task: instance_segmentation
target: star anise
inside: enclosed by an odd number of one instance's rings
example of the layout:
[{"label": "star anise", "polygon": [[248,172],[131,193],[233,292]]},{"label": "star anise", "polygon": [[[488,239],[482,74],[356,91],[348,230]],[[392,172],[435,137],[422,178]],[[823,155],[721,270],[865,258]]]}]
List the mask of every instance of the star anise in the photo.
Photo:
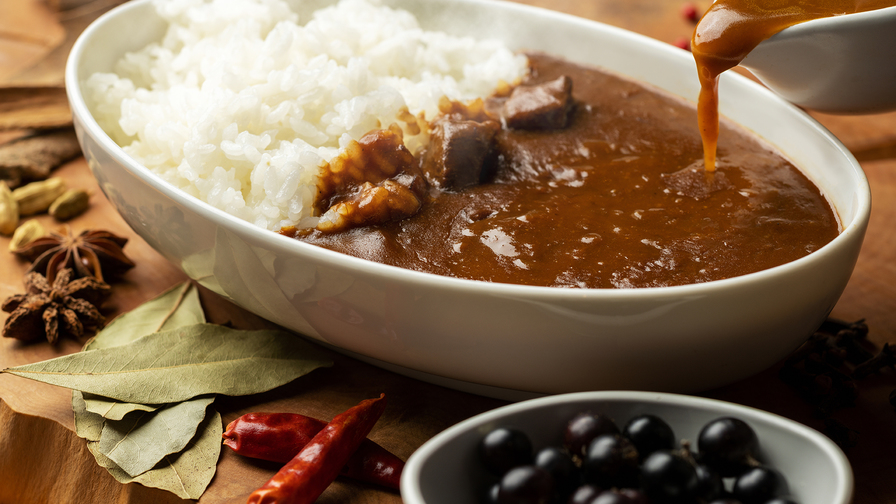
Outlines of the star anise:
[{"label": "star anise", "polygon": [[63,232],[52,232],[48,235],[35,240],[13,252],[33,262],[27,273],[39,272],[45,275],[48,282],[52,284],[61,270],[66,268],[72,269],[75,279],[90,276],[104,282],[104,273],[109,276],[121,274],[135,265],[122,250],[128,239],[103,230],[85,230],[75,236],[67,225]]},{"label": "star anise", "polygon": [[34,340],[44,336],[51,344],[55,344],[61,336],[67,335],[78,338],[102,326],[105,320],[97,308],[111,295],[111,288],[105,283],[91,276],[73,279],[73,270],[67,268],[59,271],[52,285],[41,273],[32,272],[25,276],[26,293],[11,296],[2,303],[2,310],[11,313],[3,326],[3,336],[26,341]]}]

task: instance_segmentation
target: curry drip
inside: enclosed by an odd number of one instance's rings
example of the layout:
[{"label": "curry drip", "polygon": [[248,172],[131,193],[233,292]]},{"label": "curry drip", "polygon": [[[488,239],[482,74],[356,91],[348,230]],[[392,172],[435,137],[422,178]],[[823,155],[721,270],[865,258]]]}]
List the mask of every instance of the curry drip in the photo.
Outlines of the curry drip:
[{"label": "curry drip", "polygon": [[719,128],[718,103],[718,81],[721,73],[739,64],[759,43],[786,28],[806,21],[833,16],[874,10],[896,5],[893,0],[716,0],[699,22],[693,34],[691,48],[696,62],[701,89],[698,101],[698,125],[704,145],[704,163],[707,171],[714,171]]}]

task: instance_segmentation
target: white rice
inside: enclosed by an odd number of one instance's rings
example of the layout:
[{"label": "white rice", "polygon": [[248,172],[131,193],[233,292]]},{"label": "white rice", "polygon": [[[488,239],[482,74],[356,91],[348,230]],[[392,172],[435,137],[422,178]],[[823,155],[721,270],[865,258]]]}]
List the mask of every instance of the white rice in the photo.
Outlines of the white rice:
[{"label": "white rice", "polygon": [[405,144],[413,152],[427,141],[426,132],[415,134],[400,119],[403,107],[430,120],[437,114],[441,96],[463,101],[490,95],[501,82],[513,83],[525,75],[526,60],[495,41],[476,40],[423,31],[410,13],[381,6],[376,1],[346,0],[316,12],[311,20],[302,20],[281,0],[156,0],[155,8],[171,24],[163,40],[124,57],[111,73],[93,74],[85,84],[99,124],[131,155],[169,183],[214,206],[266,229],[277,230],[284,226],[312,227],[316,222],[311,211],[319,170],[351,141],[376,128],[397,123],[405,129]]}]

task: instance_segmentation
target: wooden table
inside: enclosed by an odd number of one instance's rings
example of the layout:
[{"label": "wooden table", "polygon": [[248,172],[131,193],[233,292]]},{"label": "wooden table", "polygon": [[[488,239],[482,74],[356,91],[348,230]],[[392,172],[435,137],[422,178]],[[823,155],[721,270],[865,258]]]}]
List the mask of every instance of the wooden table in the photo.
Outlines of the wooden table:
[{"label": "wooden table", "polygon": [[[47,503],[129,502],[162,504],[181,500],[168,493],[133,484],[121,485],[95,464],[83,441],[74,434],[69,391],[8,375],[0,375],[0,502]],[[222,398],[217,402],[226,423],[249,410],[295,411],[327,419],[365,398],[384,392],[391,398],[390,408],[370,436],[404,459],[425,441],[454,423],[505,403],[497,400],[462,393],[410,379],[334,354],[335,364],[270,393],[242,398]],[[872,186],[874,208],[868,234],[853,277],[832,315],[846,320],[867,319],[871,339],[877,345],[896,340],[896,192],[896,113],[857,117],[814,115],[843,141],[861,161]],[[0,10],[0,86],[60,87],[61,65],[75,35],[91,20],[118,0],[46,0],[3,0]],[[858,443],[847,451],[856,479],[856,504],[896,503],[896,413],[887,396],[896,386],[892,371],[862,382],[855,406],[838,411],[834,417],[859,433]],[[56,172],[73,186],[93,189],[90,211],[70,223],[75,229],[103,228],[131,238],[125,250],[138,265],[115,285],[111,314],[127,311],[185,278],[182,274],[134,234],[112,209],[98,189],[83,158],[65,164]],[[689,36],[693,25],[681,15],[682,0],[521,0],[529,4],[546,7],[616,25],[672,43]],[[822,429],[822,422],[811,414],[813,409],[778,379],[776,366],[753,377],[703,395],[761,408]],[[225,451],[220,458],[217,475],[200,503],[245,502],[246,495],[269,478],[275,469],[271,464],[251,463]],[[0,368],[32,362],[80,350],[80,344],[69,340],[54,348],[45,343],[26,345],[4,338],[0,343]],[[331,486],[318,502],[395,503],[402,501],[396,493],[340,481]],[[210,321],[246,328],[264,327],[267,323],[208,292],[201,293]],[[0,300],[22,291],[22,276],[27,265],[5,251],[10,238],[0,236]],[[21,131],[0,131],[0,143],[20,135]],[[699,1],[698,10],[708,6],[709,1]],[[52,226],[50,217],[38,218]]]}]

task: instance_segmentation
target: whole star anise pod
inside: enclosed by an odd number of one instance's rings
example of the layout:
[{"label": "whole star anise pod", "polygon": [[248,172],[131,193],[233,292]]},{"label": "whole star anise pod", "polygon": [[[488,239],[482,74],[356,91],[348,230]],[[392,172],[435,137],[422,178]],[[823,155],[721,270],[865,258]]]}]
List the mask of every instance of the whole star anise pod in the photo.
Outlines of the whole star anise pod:
[{"label": "whole star anise pod", "polygon": [[52,284],[61,269],[72,269],[75,279],[90,276],[104,282],[104,273],[110,276],[120,274],[134,266],[133,262],[126,256],[122,250],[128,239],[103,230],[85,230],[77,235],[73,234],[70,227],[66,226],[63,232],[52,232],[46,236],[37,239],[14,251],[18,255],[33,262],[27,273],[39,272],[45,275],[48,282]]},{"label": "whole star anise pod", "polygon": [[60,271],[51,285],[44,276],[37,272],[28,273],[25,278],[26,293],[11,296],[2,303],[2,310],[11,313],[3,326],[3,336],[29,341],[45,336],[51,344],[55,344],[61,336],[67,335],[78,339],[87,332],[101,327],[105,320],[97,307],[105,301],[111,293],[111,288],[103,282],[91,276],[72,280],[73,270],[65,268]]}]

